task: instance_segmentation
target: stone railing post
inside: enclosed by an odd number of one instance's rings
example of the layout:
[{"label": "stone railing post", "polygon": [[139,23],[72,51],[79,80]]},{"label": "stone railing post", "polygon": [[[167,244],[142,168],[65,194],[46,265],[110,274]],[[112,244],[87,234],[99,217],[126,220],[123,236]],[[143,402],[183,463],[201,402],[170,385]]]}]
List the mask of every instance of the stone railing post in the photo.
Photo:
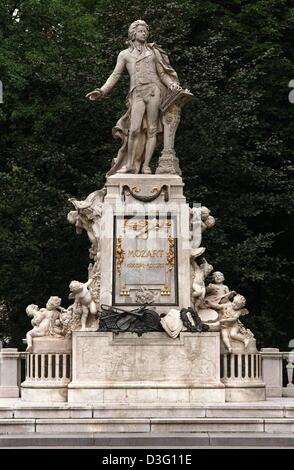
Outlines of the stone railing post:
[{"label": "stone railing post", "polygon": [[283,389],[283,354],[276,348],[263,348],[261,349],[263,368],[262,366],[263,374],[263,380],[266,385],[266,397],[282,397]]},{"label": "stone railing post", "polygon": [[287,373],[287,383],[286,387],[283,388],[283,396],[286,397],[294,397],[294,385],[293,381],[294,375],[294,357],[293,350],[292,352],[283,354],[283,358],[287,361],[286,369]]},{"label": "stone railing post", "polygon": [[20,382],[20,354],[16,348],[6,348],[0,350],[0,398],[18,398],[20,389],[19,390]]}]

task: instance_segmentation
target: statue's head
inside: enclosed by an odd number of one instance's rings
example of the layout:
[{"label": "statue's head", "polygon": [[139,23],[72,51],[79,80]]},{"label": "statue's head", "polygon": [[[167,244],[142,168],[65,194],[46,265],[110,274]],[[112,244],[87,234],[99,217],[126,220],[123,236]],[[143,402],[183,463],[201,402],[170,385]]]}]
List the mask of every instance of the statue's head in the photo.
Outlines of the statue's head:
[{"label": "statue's head", "polygon": [[149,27],[145,21],[140,19],[135,21],[130,25],[128,32],[128,35],[129,43],[131,43],[137,39],[141,42],[145,42],[147,40],[149,33]]},{"label": "statue's head", "polygon": [[61,298],[60,298],[56,296],[51,296],[47,302],[46,307],[49,310],[54,310],[56,308],[60,307],[61,303]]},{"label": "statue's head", "polygon": [[213,279],[216,284],[221,284],[225,279],[223,273],[218,271],[215,271],[212,275]]},{"label": "statue's head", "polygon": [[67,218],[68,222],[72,224],[76,224],[76,223],[78,219],[78,211],[71,211],[67,214]]},{"label": "statue's head", "polygon": [[28,307],[27,305],[26,312],[29,317],[34,317],[35,314],[38,313],[39,309],[38,305],[34,304],[30,304]]},{"label": "statue's head", "polygon": [[209,216],[210,215],[210,211],[207,207],[203,206],[201,208],[201,218],[202,220],[206,220]]},{"label": "statue's head", "polygon": [[238,310],[244,308],[246,304],[246,300],[245,297],[239,294],[236,294],[233,300],[233,306],[235,310]]},{"label": "statue's head", "polygon": [[83,284],[81,282],[77,281],[72,281],[69,286],[71,292],[76,293],[81,292],[83,288]]}]

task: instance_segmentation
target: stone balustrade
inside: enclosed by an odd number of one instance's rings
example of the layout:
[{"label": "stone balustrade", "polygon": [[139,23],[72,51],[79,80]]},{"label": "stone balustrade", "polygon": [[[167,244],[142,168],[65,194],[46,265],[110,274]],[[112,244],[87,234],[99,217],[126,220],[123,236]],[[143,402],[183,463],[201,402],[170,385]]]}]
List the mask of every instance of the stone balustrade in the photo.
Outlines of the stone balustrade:
[{"label": "stone balustrade", "polygon": [[265,385],[262,379],[262,365],[261,356],[257,351],[249,353],[235,351],[235,353],[227,353],[223,352],[221,355],[221,380],[224,384],[226,389],[226,401],[242,402],[261,401],[265,400]]},{"label": "stone balustrade", "polygon": [[71,379],[71,371],[72,367],[71,362],[71,353],[23,353],[22,356],[25,360],[25,380],[21,385],[21,396],[24,401],[36,401],[67,402],[67,387]]},{"label": "stone balustrade", "polygon": [[25,354],[26,368],[26,382],[57,382],[59,383],[68,384],[71,378],[71,354]]},{"label": "stone balustrade", "polygon": [[[20,364],[22,358],[25,362],[25,380],[22,385],[22,395],[24,399],[27,394],[31,395],[32,390],[45,390],[49,393],[43,393],[47,400],[49,395],[56,398],[56,393],[59,398],[62,394],[62,401],[67,401],[67,386],[71,379],[71,372],[72,366],[70,353],[21,353],[11,347],[0,350],[0,397],[15,398],[20,394],[21,371]],[[221,379],[227,390],[233,391],[254,388],[263,382],[266,386],[266,397],[294,397],[294,352],[282,352],[274,348],[263,348],[260,353],[252,354],[234,354],[222,353],[220,367]],[[226,395],[229,399],[231,392]]]},{"label": "stone balustrade", "polygon": [[247,383],[247,382],[251,384],[253,382],[260,381],[262,377],[261,355],[258,353],[256,354],[223,354],[221,357],[221,377],[222,381],[226,384],[232,384],[236,382]]}]

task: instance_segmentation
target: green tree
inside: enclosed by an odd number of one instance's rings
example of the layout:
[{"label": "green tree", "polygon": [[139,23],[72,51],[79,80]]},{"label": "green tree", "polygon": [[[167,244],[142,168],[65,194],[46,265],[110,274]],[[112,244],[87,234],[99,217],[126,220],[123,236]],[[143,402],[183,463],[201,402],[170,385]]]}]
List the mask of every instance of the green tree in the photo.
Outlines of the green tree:
[{"label": "green tree", "polygon": [[0,295],[7,307],[9,321],[0,324],[13,344],[17,344],[30,324],[24,313],[26,305],[33,302],[43,306],[50,295],[60,295],[66,301],[69,280],[86,278],[88,242],[85,235],[77,238],[65,217],[70,207],[66,200],[72,196],[80,198],[103,185],[105,174],[119,145],[111,137],[111,128],[125,108],[124,97],[128,91],[126,77],[106,99],[92,105],[83,98],[87,92],[102,84],[115,64],[117,54],[124,46],[129,24],[137,18],[143,18],[151,25],[150,37],[166,49],[183,85],[191,89],[196,99],[184,109],[177,141],[177,153],[180,158],[189,202],[199,202],[209,207],[217,218],[217,226],[204,236],[208,259],[216,268],[224,271],[229,285],[246,295],[251,314],[247,322],[257,335],[260,345],[285,347],[294,334],[290,311],[293,301],[293,256],[290,244],[294,234],[293,219],[293,133],[291,128],[294,107],[288,101],[288,82],[294,77],[292,37],[294,14],[292,2],[284,0],[228,1],[208,0],[204,1],[176,0],[163,5],[161,1],[91,0],[34,0],[18,1],[0,0],[0,77],[4,85],[4,104],[0,105],[1,190],[0,211],[2,224],[0,230]]}]

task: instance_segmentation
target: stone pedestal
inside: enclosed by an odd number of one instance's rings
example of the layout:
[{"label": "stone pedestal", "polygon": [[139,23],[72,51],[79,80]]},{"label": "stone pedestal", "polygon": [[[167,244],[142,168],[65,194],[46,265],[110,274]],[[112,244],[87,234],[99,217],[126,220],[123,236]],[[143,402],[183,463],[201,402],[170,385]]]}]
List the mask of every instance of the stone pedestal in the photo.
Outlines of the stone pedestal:
[{"label": "stone pedestal", "polygon": [[265,385],[262,379],[262,365],[261,356],[256,348],[256,340],[252,337],[246,349],[241,341],[231,341],[233,353],[229,353],[221,340],[221,379],[226,388],[226,402],[253,402],[264,401],[266,398]]},{"label": "stone pedestal", "polygon": [[164,333],[147,333],[140,337],[131,333],[122,333],[118,334],[97,332],[73,332],[73,372],[72,381],[68,386],[68,402],[93,402],[101,404],[124,404],[129,403],[162,405],[166,403],[182,403],[215,402],[221,403],[225,401],[225,393],[224,386],[220,380],[220,342],[218,333],[205,333],[199,334],[183,333],[176,340],[170,338]]},{"label": "stone pedestal", "polygon": [[67,386],[71,379],[71,351],[72,343],[71,339],[62,339],[49,337],[33,338],[33,353],[26,353],[26,379],[21,385],[21,397],[23,401],[36,402],[67,402]]},{"label": "stone pedestal", "polygon": [[13,348],[8,348],[4,349],[1,349],[0,354],[0,398],[15,398],[19,397],[20,373],[20,354],[17,349]]},{"label": "stone pedestal", "polygon": [[261,348],[262,355],[263,375],[263,379],[266,385],[266,393],[267,397],[282,397],[283,391],[283,356],[277,348]]},{"label": "stone pedestal", "polygon": [[190,280],[189,207],[183,194],[183,185],[182,178],[176,175],[132,175],[117,174],[108,178],[106,183],[107,193],[104,202],[101,223],[101,277],[100,300],[103,304],[133,308],[143,302],[141,289],[147,290],[148,299],[157,309],[158,313],[168,311],[171,307],[180,308],[190,306]]}]

